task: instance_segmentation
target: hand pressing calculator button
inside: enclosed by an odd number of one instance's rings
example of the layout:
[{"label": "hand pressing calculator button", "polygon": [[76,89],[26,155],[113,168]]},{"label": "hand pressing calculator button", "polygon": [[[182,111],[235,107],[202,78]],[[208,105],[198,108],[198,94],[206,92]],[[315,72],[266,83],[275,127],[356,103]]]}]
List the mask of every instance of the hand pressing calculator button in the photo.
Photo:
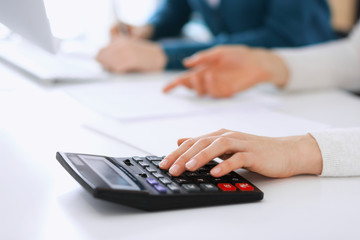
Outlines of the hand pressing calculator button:
[{"label": "hand pressing calculator button", "polygon": [[210,170],[218,163],[211,161],[196,171],[192,172],[187,171],[180,176],[174,177],[166,171],[159,169],[158,165],[164,157],[153,156],[141,157],[132,157],[116,158],[104,156],[69,153],[62,153],[58,152],[56,157],[63,167],[91,194],[97,198],[110,201],[129,206],[150,211],[217,205],[256,201],[263,199],[263,193],[254,185],[235,172],[232,172],[220,178],[211,177]]}]

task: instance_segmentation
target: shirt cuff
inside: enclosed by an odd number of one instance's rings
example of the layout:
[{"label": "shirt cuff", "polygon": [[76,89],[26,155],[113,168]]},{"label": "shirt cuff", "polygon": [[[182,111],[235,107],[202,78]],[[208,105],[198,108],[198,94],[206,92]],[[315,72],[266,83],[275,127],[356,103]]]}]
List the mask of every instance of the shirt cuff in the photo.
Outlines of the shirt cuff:
[{"label": "shirt cuff", "polygon": [[310,133],[316,140],[320,149],[322,155],[323,163],[323,168],[321,176],[331,176],[335,177],[346,176],[360,176],[360,128],[351,129],[334,129],[323,131],[314,132]]}]

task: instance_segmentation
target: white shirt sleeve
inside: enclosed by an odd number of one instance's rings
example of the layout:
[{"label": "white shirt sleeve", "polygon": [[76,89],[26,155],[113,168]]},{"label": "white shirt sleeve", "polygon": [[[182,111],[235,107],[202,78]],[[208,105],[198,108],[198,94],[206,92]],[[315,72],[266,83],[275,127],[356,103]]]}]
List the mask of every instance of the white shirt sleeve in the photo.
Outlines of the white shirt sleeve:
[{"label": "white shirt sleeve", "polygon": [[345,89],[360,90],[360,22],[359,22],[349,37],[345,39],[306,47],[290,49],[278,49],[274,51],[285,60],[290,72],[290,78],[285,90],[299,90],[340,87]]},{"label": "white shirt sleeve", "polygon": [[347,129],[335,129],[310,133],[316,140],[320,149],[322,155],[323,161],[323,168],[321,176],[360,176],[360,128]]}]

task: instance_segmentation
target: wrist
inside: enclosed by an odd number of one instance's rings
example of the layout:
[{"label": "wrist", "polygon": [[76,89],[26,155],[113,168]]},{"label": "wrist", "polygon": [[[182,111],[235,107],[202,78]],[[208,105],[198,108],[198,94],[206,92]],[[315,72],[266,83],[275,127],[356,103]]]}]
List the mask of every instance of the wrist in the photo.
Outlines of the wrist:
[{"label": "wrist", "polygon": [[154,33],[154,26],[150,24],[146,24],[148,25],[145,25],[141,27],[142,29],[142,34],[141,34],[142,36],[141,37],[145,39],[151,39]]},{"label": "wrist", "polygon": [[157,55],[158,57],[156,59],[156,65],[155,70],[160,70],[158,71],[164,70],[168,60],[167,56],[161,45],[157,44],[154,44],[157,52],[156,56]]},{"label": "wrist", "polygon": [[280,88],[285,86],[289,78],[289,72],[288,68],[286,64],[282,58],[271,51],[270,50],[262,49],[257,49],[260,53],[260,63],[262,67],[266,73],[264,76],[266,76],[265,81],[265,82],[269,82]]}]

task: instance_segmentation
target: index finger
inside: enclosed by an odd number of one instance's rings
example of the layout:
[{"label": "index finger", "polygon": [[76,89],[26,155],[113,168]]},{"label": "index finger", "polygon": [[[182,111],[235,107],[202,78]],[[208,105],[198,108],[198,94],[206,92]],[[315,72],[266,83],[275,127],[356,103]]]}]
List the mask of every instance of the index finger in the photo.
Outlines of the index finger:
[{"label": "index finger", "polygon": [[184,75],[186,76],[179,77],[174,80],[168,84],[163,88],[163,92],[166,93],[167,93],[177,87],[182,85],[183,86],[190,88],[191,88],[190,82],[190,77],[188,75]]}]

